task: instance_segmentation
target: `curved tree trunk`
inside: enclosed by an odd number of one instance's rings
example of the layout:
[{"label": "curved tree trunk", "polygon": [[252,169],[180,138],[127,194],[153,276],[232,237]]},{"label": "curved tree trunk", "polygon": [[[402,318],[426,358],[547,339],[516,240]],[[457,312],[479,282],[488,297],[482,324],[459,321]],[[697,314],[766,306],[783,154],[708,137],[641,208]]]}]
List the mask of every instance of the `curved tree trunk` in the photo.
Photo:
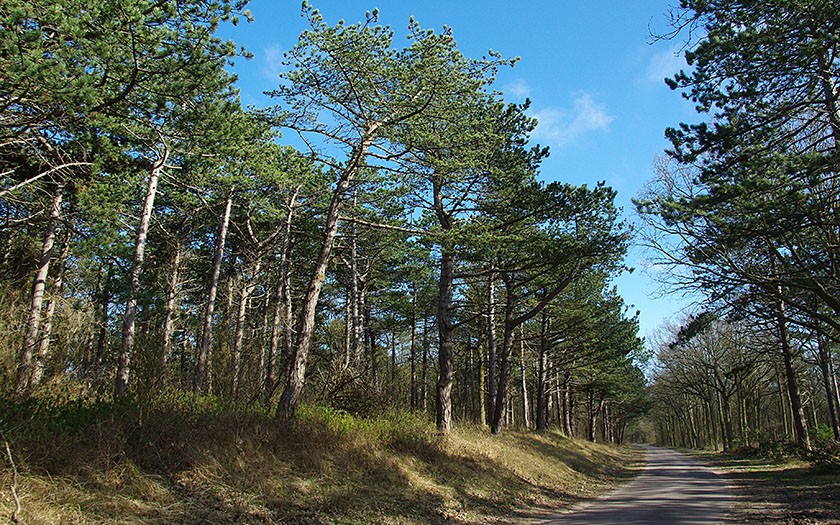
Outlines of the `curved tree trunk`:
[{"label": "curved tree trunk", "polygon": [[59,184],[54,189],[50,210],[50,214],[45,233],[37,271],[33,283],[29,314],[26,330],[24,334],[23,346],[17,369],[15,390],[19,394],[24,394],[30,386],[32,371],[33,357],[38,345],[38,334],[41,321],[44,293],[60,214],[63,195],[63,185]]},{"label": "curved tree trunk", "polygon": [[286,385],[277,408],[277,418],[285,423],[293,418],[304,385],[306,364],[311,340],[313,334],[317,304],[326,275],[334,242],[338,228],[340,210],[347,191],[356,172],[361,166],[367,152],[375,128],[374,126],[353,153],[336,186],[327,212],[321,248],[301,308],[297,333],[297,339],[292,352]]},{"label": "curved tree trunk", "polygon": [[168,158],[168,149],[164,148],[163,152],[159,159],[153,163],[151,170],[139,226],[136,233],[135,250],[130,278],[128,286],[123,326],[123,334],[118,361],[115,383],[115,391],[117,396],[122,396],[125,392],[129,381],[136,324],[137,295],[140,287],[140,277],[144,263],[146,242],[160,175]]},{"label": "curved tree trunk", "polygon": [[67,260],[69,256],[70,248],[70,233],[68,229],[58,261],[58,269],[53,286],[53,295],[49,301],[44,318],[43,332],[40,339],[38,354],[33,366],[30,386],[36,386],[40,384],[45,372],[46,362],[48,358],[53,322],[56,306],[63,293],[63,278]]}]

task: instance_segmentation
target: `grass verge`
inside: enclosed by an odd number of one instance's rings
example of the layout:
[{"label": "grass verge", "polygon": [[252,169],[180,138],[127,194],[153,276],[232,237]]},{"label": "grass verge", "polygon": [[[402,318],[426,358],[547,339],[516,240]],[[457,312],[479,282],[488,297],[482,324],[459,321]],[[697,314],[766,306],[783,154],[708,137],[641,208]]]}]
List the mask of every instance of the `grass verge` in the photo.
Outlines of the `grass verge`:
[{"label": "grass verge", "polygon": [[24,403],[0,400],[0,428],[9,444],[17,475],[6,457],[0,475],[0,516],[10,517],[14,509],[13,486],[21,505],[21,523],[301,523],[487,523],[516,521],[542,509],[546,513],[604,492],[630,476],[630,464],[636,458],[634,449],[605,446],[567,439],[557,433],[509,432],[496,437],[479,428],[460,428],[448,436],[437,436],[428,422],[410,414],[392,413],[373,419],[355,417],[323,407],[303,406],[294,424],[281,428],[263,408],[229,406],[216,399],[175,392],[146,402],[131,399],[95,401],[52,397],[34,398]]},{"label": "grass verge", "polygon": [[794,457],[765,457],[732,453],[703,453],[702,457],[714,469],[726,477],[734,487],[737,498],[731,518],[734,523],[771,525],[776,524],[796,525],[803,524],[840,524],[840,468],[835,464],[817,464]]}]

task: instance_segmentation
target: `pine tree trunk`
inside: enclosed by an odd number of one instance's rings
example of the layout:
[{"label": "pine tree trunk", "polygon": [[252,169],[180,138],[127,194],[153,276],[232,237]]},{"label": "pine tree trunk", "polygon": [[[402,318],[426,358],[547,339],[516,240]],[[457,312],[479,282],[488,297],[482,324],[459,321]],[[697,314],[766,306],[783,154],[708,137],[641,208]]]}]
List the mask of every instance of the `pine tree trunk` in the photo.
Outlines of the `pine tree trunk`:
[{"label": "pine tree trunk", "polygon": [[321,248],[302,304],[298,325],[297,338],[292,352],[286,385],[277,408],[277,417],[282,422],[290,422],[294,415],[304,386],[306,366],[311,339],[314,331],[315,318],[318,301],[331,257],[331,253],[338,228],[340,210],[348,188],[356,172],[360,167],[367,153],[374,129],[370,130],[352,155],[336,186],[327,212]]},{"label": "pine tree trunk", "polygon": [[527,385],[527,380],[525,354],[524,326],[521,331],[520,350],[520,362],[521,386],[523,409],[523,422],[526,428],[531,428],[531,422],[529,401]]},{"label": "pine tree trunk", "polygon": [[478,392],[478,409],[479,423],[482,427],[487,425],[487,404],[488,402],[486,394],[487,375],[486,374],[487,356],[481,343],[481,339],[479,339],[479,345],[478,349],[479,353],[478,372],[479,375],[477,388]]},{"label": "pine tree trunk", "polygon": [[266,366],[264,390],[264,401],[268,405],[277,386],[277,379],[276,366],[277,366],[281,327],[284,339],[284,355],[290,355],[292,343],[292,312],[289,261],[291,256],[293,219],[297,196],[300,190],[299,185],[291,195],[288,205],[283,242],[280,253],[278,279],[274,295],[271,338],[270,339],[268,355],[266,359]]},{"label": "pine tree trunk", "polygon": [[180,241],[176,240],[175,252],[173,256],[172,265],[172,270],[170,276],[167,295],[166,312],[164,323],[163,338],[163,346],[160,358],[161,365],[164,378],[166,375],[166,364],[173,347],[173,338],[175,330],[175,319],[178,306],[180,283],[180,266],[182,253]]},{"label": "pine tree trunk", "polygon": [[564,373],[562,388],[562,393],[563,397],[562,404],[562,417],[563,433],[568,437],[575,437],[574,420],[573,414],[574,406],[574,401],[571,382],[571,372],[567,369]]},{"label": "pine tree trunk", "polygon": [[53,286],[53,297],[49,300],[44,317],[42,333],[40,340],[38,354],[33,366],[30,386],[34,387],[40,384],[44,375],[50,347],[53,322],[56,306],[63,294],[63,278],[68,257],[70,250],[70,232],[68,228],[58,262],[58,269]]},{"label": "pine tree trunk", "polygon": [[505,316],[502,353],[500,358],[498,380],[496,387],[496,397],[491,424],[491,432],[496,435],[502,431],[506,419],[508,390],[512,371],[513,331],[515,327],[512,322],[514,316],[513,307],[513,296],[511,288],[511,279],[508,273],[502,273],[502,278],[506,287]]},{"label": "pine tree trunk", "polygon": [[417,371],[416,329],[417,319],[417,295],[416,286],[412,283],[412,296],[410,324],[410,407],[412,411],[416,411],[418,406]]},{"label": "pine tree trunk", "polygon": [[441,255],[439,285],[438,316],[439,348],[439,377],[436,392],[436,427],[439,432],[446,433],[451,432],[452,418],[452,407],[451,392],[453,380],[453,337],[454,329],[450,310],[453,292],[454,272],[454,257],[449,248],[444,248]]},{"label": "pine tree trunk", "polygon": [[424,413],[428,410],[428,349],[428,319],[424,314],[421,347],[422,356],[421,354],[421,390],[420,394],[421,398],[422,409]]},{"label": "pine tree trunk", "polygon": [[97,307],[99,311],[97,326],[98,326],[98,333],[95,353],[90,367],[97,370],[103,363],[108,332],[109,315],[110,293],[110,283],[113,276],[113,262],[107,262],[107,269],[103,266],[100,271],[105,273],[104,279],[98,299]]},{"label": "pine tree trunk", "polygon": [[219,233],[217,237],[213,263],[210,280],[208,284],[208,292],[202,327],[201,338],[199,342],[193,378],[193,392],[201,393],[205,388],[208,392],[212,391],[212,342],[213,318],[218,290],[218,286],[231,212],[234,192],[232,187],[227,199]]},{"label": "pine tree trunk", "polygon": [[118,397],[124,395],[129,382],[133,352],[133,347],[136,327],[137,303],[137,296],[140,286],[140,277],[142,273],[145,256],[145,250],[151,217],[153,212],[159,178],[169,155],[169,150],[165,148],[160,158],[153,163],[149,178],[144,204],[136,234],[135,250],[127,293],[122,333],[122,340],[118,360],[118,364],[115,382],[115,392]]},{"label": "pine tree trunk", "polygon": [[238,399],[240,387],[242,363],[242,358],[245,336],[245,331],[247,324],[247,307],[252,294],[257,285],[257,280],[261,267],[262,262],[257,255],[257,260],[252,264],[250,279],[242,283],[238,305],[236,321],[233,354],[234,361],[233,382],[232,390],[235,399]]},{"label": "pine tree trunk", "polygon": [[539,359],[538,363],[536,413],[536,430],[542,431],[547,429],[548,412],[547,407],[547,399],[548,387],[547,383],[548,377],[548,340],[547,336],[548,322],[547,316],[544,313],[541,320],[540,347]]},{"label": "pine tree trunk", "polygon": [[[439,364],[439,374],[436,391],[436,426],[438,431],[442,433],[450,433],[452,423],[452,407],[451,392],[453,380],[453,345],[454,329],[451,310],[455,273],[455,254],[447,239],[441,247],[439,280],[438,315],[437,321],[439,340],[438,360]],[[443,231],[448,232],[452,230],[453,226],[452,219],[446,210],[443,203],[443,189],[440,181],[433,181],[433,195],[434,207],[438,221]]]},{"label": "pine tree trunk", "polygon": [[831,424],[835,440],[840,441],[840,424],[838,424],[838,420],[836,408],[836,402],[831,384],[832,380],[831,375],[830,365],[832,357],[829,344],[820,330],[817,334],[818,354],[818,362],[823,382],[823,386],[827,401],[827,406],[829,414],[829,420]]},{"label": "pine tree trunk", "polygon": [[803,408],[801,402],[799,388],[793,363],[793,359],[787,327],[787,322],[783,304],[779,300],[777,303],[777,313],[778,333],[780,340],[781,350],[785,368],[785,376],[792,415],[794,433],[798,446],[805,450],[811,450],[810,436],[809,436]]},{"label": "pine tree trunk", "polygon": [[21,395],[29,389],[32,370],[32,363],[38,342],[38,335],[41,319],[44,294],[55,237],[61,210],[61,204],[63,196],[63,185],[59,184],[55,187],[50,209],[50,214],[38,263],[38,268],[33,282],[29,315],[26,329],[23,340],[23,346],[17,370],[16,381],[16,392]]},{"label": "pine tree trunk", "polygon": [[488,420],[492,421],[496,397],[497,381],[497,351],[495,321],[496,316],[495,311],[495,280],[493,274],[488,277],[487,308],[487,322],[488,370],[488,404],[487,408]]}]

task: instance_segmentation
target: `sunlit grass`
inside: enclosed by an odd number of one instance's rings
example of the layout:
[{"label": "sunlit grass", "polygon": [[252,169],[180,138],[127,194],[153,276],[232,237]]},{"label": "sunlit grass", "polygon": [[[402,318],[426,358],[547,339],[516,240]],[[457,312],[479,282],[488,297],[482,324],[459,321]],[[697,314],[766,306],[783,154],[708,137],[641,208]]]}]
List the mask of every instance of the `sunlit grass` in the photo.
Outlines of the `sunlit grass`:
[{"label": "sunlit grass", "polygon": [[[291,521],[341,523],[429,523],[449,521],[475,523],[509,520],[535,511],[552,512],[562,506],[608,490],[626,476],[635,451],[566,439],[561,434],[511,431],[495,437],[480,427],[461,427],[448,436],[439,436],[427,420],[411,414],[394,412],[375,418],[359,418],[324,407],[303,406],[294,425],[281,428],[263,408],[226,406],[217,400],[174,393],[154,401],[84,402],[72,399],[42,399],[26,407],[6,403],[1,414],[19,472],[17,486],[23,523],[267,523]],[[12,473],[6,464],[0,474],[0,516],[9,517],[14,507],[11,495]]]}]

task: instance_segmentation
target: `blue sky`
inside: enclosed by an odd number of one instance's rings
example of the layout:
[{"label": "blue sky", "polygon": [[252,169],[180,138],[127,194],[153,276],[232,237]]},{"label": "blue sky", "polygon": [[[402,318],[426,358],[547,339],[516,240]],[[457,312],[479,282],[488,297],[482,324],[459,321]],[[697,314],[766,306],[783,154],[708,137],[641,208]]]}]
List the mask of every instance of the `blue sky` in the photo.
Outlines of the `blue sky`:
[{"label": "blue sky", "polygon": [[[678,53],[682,40],[651,43],[650,30],[666,31],[669,0],[652,0],[581,2],[565,0],[539,0],[512,5],[512,1],[438,0],[381,0],[368,2],[352,0],[311,1],[328,23],[361,21],[367,11],[379,8],[379,22],[395,29],[397,40],[403,37],[411,15],[424,27],[440,31],[444,25],[451,27],[462,53],[477,58],[492,48],[507,57],[522,57],[514,68],[501,71],[496,86],[510,102],[532,99],[532,113],[540,122],[532,140],[551,148],[551,156],[542,164],[542,178],[590,185],[602,179],[618,191],[618,201],[629,220],[635,220],[631,200],[653,176],[652,161],[669,145],[663,136],[666,127],[697,119],[692,106],[664,84],[663,79],[677,72],[684,63]],[[221,35],[245,46],[255,57],[236,64],[243,104],[261,106],[272,103],[261,92],[275,88],[284,50],[290,49],[305,26],[298,1],[254,0],[248,5],[256,21],[224,29]],[[641,336],[650,335],[663,321],[680,312],[689,302],[677,294],[663,295],[646,264],[647,254],[633,247],[626,262],[637,269],[633,274],[621,276],[616,282],[625,301],[641,311]]]}]

